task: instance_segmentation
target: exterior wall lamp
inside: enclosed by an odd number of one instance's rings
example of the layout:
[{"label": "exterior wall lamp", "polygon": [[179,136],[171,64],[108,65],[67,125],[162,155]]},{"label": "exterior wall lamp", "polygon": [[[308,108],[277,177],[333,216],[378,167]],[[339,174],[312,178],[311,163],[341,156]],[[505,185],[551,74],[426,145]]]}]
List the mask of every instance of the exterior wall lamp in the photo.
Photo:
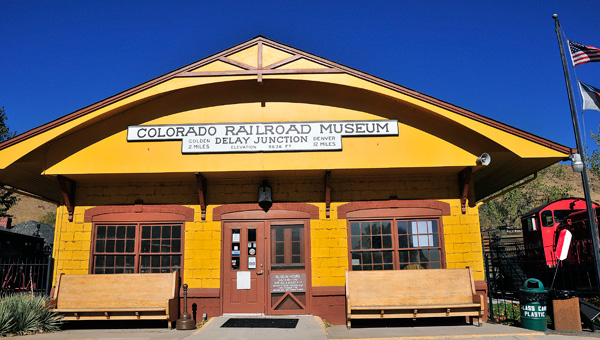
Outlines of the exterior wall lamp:
[{"label": "exterior wall lamp", "polygon": [[583,169],[584,165],[580,154],[576,153],[575,153],[571,155],[571,159],[572,163],[571,165],[573,170],[575,173],[579,173],[583,172]]},{"label": "exterior wall lamp", "polygon": [[272,189],[268,184],[267,180],[263,180],[263,181],[258,191],[258,203],[261,208],[266,212],[268,211],[273,204],[272,197]]}]

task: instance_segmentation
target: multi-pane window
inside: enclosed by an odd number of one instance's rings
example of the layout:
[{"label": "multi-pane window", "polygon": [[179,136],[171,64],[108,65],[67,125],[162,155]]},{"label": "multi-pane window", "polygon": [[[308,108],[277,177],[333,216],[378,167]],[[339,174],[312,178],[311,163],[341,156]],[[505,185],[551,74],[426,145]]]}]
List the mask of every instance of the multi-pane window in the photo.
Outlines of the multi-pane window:
[{"label": "multi-pane window", "polygon": [[181,269],[182,251],[182,224],[144,224],[108,225],[96,225],[92,273],[98,274],[131,273],[167,273]]},{"label": "multi-pane window", "polygon": [[439,268],[441,268],[441,262],[440,257],[441,249],[439,244],[437,220],[421,220],[419,221],[397,221],[399,265],[401,269]]},{"label": "multi-pane window", "polygon": [[418,269],[441,268],[442,264],[441,257],[441,249],[439,235],[438,220],[408,220],[392,219],[377,221],[354,221],[350,223],[351,263],[352,270],[382,270],[405,269]]},{"label": "multi-pane window", "polygon": [[391,221],[375,221],[371,222],[351,222],[351,229],[352,257],[353,270],[371,270],[394,269],[393,253],[394,253]]},{"label": "multi-pane window", "polygon": [[111,226],[100,225],[96,227],[96,236],[94,262],[94,273],[105,273],[109,274],[116,273],[135,273],[135,244],[136,226],[129,225]]},{"label": "multi-pane window", "polygon": [[271,225],[271,270],[294,269],[305,269],[304,239],[304,225]]}]

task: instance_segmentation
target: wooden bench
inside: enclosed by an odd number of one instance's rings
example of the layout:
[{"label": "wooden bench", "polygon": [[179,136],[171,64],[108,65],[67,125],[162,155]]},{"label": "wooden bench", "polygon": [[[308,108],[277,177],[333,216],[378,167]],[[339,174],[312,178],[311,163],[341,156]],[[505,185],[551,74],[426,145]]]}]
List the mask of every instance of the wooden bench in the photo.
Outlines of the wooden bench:
[{"label": "wooden bench", "polygon": [[178,273],[118,274],[59,275],[53,298],[49,303],[50,307],[55,311],[64,315],[64,320],[70,321],[77,320],[169,320],[168,326],[171,327],[171,323],[177,320],[179,311],[179,284]]},{"label": "wooden bench", "polygon": [[484,303],[483,296],[476,294],[471,267],[462,269],[432,269],[410,270],[366,271],[346,271],[347,327],[351,328],[351,319],[419,318],[426,317],[450,317],[461,316],[478,318],[478,325],[481,325],[484,309]]}]

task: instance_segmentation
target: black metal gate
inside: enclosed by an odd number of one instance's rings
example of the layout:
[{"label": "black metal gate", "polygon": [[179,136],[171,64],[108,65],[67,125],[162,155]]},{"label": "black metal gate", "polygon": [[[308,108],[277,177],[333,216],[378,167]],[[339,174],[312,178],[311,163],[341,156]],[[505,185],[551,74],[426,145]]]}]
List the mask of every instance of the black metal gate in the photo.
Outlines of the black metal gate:
[{"label": "black metal gate", "polygon": [[11,293],[25,292],[39,294],[49,295],[51,286],[52,276],[52,259],[49,255],[49,257],[37,259],[4,259],[0,258],[0,296],[4,296]]},{"label": "black metal gate", "polygon": [[558,266],[548,265],[545,258],[537,258],[531,255],[531,249],[527,249],[519,229],[518,232],[501,234],[497,232],[491,233],[482,233],[486,276],[488,288],[488,306],[489,318],[493,321],[507,323],[517,322],[520,318],[519,305],[520,290],[527,279],[532,278],[540,280],[546,289],[568,290],[577,292],[578,296],[582,298],[590,298],[598,295],[594,269],[593,259],[582,257],[578,259],[567,259]]}]

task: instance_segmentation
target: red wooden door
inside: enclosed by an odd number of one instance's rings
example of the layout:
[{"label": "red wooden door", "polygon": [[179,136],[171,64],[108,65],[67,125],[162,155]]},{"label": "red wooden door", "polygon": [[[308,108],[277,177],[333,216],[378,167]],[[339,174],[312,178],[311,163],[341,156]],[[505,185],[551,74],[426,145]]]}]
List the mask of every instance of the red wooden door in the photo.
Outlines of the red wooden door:
[{"label": "red wooden door", "polygon": [[225,222],[224,226],[223,241],[223,283],[222,287],[223,305],[223,313],[265,313],[266,302],[265,297],[265,247],[264,222]]}]

